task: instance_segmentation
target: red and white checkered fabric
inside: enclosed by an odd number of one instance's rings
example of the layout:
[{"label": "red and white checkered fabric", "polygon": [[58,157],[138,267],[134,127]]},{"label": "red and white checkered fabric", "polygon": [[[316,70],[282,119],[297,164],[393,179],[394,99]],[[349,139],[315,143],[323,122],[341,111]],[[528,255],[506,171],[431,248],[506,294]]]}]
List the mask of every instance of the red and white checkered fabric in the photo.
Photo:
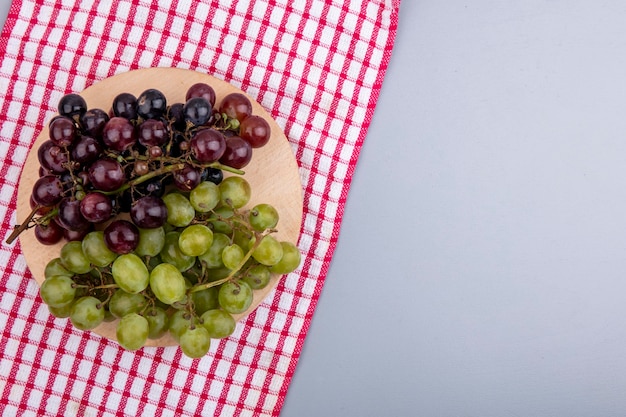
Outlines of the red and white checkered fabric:
[{"label": "red and white checkered fabric", "polygon": [[0,39],[0,155],[5,155],[0,172],[0,213],[3,243],[16,221],[17,186],[23,164],[35,137],[56,110],[55,105],[64,93],[80,91],[99,80],[127,70],[146,67],[180,67],[206,72],[228,81],[255,97],[274,117],[286,133],[299,164],[304,193],[305,214],[299,246],[304,260],[300,269],[289,275],[255,312],[237,326],[234,336],[213,345],[208,356],[197,360],[187,359],[178,348],[145,348],[132,353],[93,333],[74,330],[67,320],[52,317],[38,295],[38,288],[17,245],[0,245],[0,408],[6,416],[137,415],[156,416],[230,416],[279,415],[337,240],[349,185],[376,103],[392,49],[397,23],[399,0],[118,0],[14,0]]}]

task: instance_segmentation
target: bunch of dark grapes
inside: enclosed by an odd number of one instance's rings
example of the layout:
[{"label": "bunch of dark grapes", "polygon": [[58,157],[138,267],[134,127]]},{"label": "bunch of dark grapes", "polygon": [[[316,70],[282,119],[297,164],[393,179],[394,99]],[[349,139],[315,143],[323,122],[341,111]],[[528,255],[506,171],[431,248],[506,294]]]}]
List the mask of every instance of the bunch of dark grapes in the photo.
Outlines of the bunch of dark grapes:
[{"label": "bunch of dark grapes", "polygon": [[[250,100],[243,94],[235,93],[225,96],[216,107],[216,94],[208,84],[198,83],[187,89],[185,102],[168,104],[165,95],[157,89],[149,89],[136,96],[126,92],[116,96],[109,111],[88,107],[81,95],[69,94],[60,99],[58,113],[49,123],[49,139],[39,147],[40,176],[33,186],[31,198],[32,214],[15,231],[10,240],[28,228],[34,228],[35,237],[43,244],[55,244],[65,239],[59,256],[47,264],[39,294],[56,317],[69,317],[74,326],[84,330],[93,329],[106,320],[117,320],[116,338],[126,350],[140,349],[149,338],[158,339],[168,332],[177,340],[186,356],[197,358],[207,353],[211,339],[228,337],[235,329],[235,315],[245,312],[252,304],[253,292],[268,285],[272,274],[284,274],[295,270],[300,262],[300,254],[294,243],[277,240],[274,236],[278,222],[278,211],[269,204],[259,204],[249,210],[245,208],[251,196],[251,187],[240,171],[251,161],[253,149],[264,146],[270,138],[270,126],[264,118],[253,114]],[[239,175],[224,176],[224,171]]]}]

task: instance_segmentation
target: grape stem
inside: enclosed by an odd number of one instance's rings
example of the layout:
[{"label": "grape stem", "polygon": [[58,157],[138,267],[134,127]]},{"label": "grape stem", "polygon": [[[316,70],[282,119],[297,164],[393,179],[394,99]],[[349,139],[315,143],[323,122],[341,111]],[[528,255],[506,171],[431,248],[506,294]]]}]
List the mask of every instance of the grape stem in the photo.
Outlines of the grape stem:
[{"label": "grape stem", "polygon": [[228,276],[219,280],[214,281],[202,284],[197,284],[192,287],[188,292],[190,294],[197,292],[202,291],[209,288],[221,285],[231,280],[241,269],[250,258],[255,249],[258,247],[264,235],[259,233],[255,232],[255,242],[245,255],[237,266],[232,270]]},{"label": "grape stem", "polygon": [[22,232],[30,227],[30,224],[34,217],[37,212],[41,209],[41,205],[37,205],[31,212],[22,224],[16,225],[13,231],[6,240],[6,244],[11,244]]}]

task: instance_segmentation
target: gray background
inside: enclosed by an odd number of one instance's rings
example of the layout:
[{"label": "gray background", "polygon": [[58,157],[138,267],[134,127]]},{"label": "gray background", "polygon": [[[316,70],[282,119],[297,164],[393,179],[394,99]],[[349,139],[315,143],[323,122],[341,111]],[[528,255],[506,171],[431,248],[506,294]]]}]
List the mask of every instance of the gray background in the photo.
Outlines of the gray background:
[{"label": "gray background", "polygon": [[[359,416],[494,416],[625,416],[626,408],[626,126],[626,2],[620,0],[484,0],[468,1],[402,0],[396,44],[373,121],[360,156],[346,208],[339,243],[280,417]],[[10,1],[2,0],[5,16]]]}]

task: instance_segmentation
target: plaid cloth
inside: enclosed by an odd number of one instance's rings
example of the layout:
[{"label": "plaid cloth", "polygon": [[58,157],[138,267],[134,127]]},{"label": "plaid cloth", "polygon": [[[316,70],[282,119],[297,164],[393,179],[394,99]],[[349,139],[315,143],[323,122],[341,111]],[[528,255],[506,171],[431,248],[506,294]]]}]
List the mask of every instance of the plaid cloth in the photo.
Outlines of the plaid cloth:
[{"label": "plaid cloth", "polygon": [[[0,251],[0,408],[6,416],[137,415],[243,416],[279,414],[319,296],[339,234],[343,210],[357,158],[371,120],[392,49],[400,0],[158,0],[102,0],[14,0],[0,38],[0,155],[5,155],[0,174],[0,217],[3,222]],[[302,267],[286,277],[251,316],[239,323],[232,337],[213,344],[207,357],[195,360],[185,357],[177,347],[147,348],[131,353],[94,333],[75,330],[66,319],[54,319],[41,300],[18,243],[8,247],[4,242],[16,220],[17,186],[24,161],[37,134],[56,111],[56,103],[63,94],[80,91],[99,80],[127,70],[145,67],[181,67],[209,73],[242,89],[260,102],[284,129],[300,167],[305,209],[299,247],[303,255]]]}]

